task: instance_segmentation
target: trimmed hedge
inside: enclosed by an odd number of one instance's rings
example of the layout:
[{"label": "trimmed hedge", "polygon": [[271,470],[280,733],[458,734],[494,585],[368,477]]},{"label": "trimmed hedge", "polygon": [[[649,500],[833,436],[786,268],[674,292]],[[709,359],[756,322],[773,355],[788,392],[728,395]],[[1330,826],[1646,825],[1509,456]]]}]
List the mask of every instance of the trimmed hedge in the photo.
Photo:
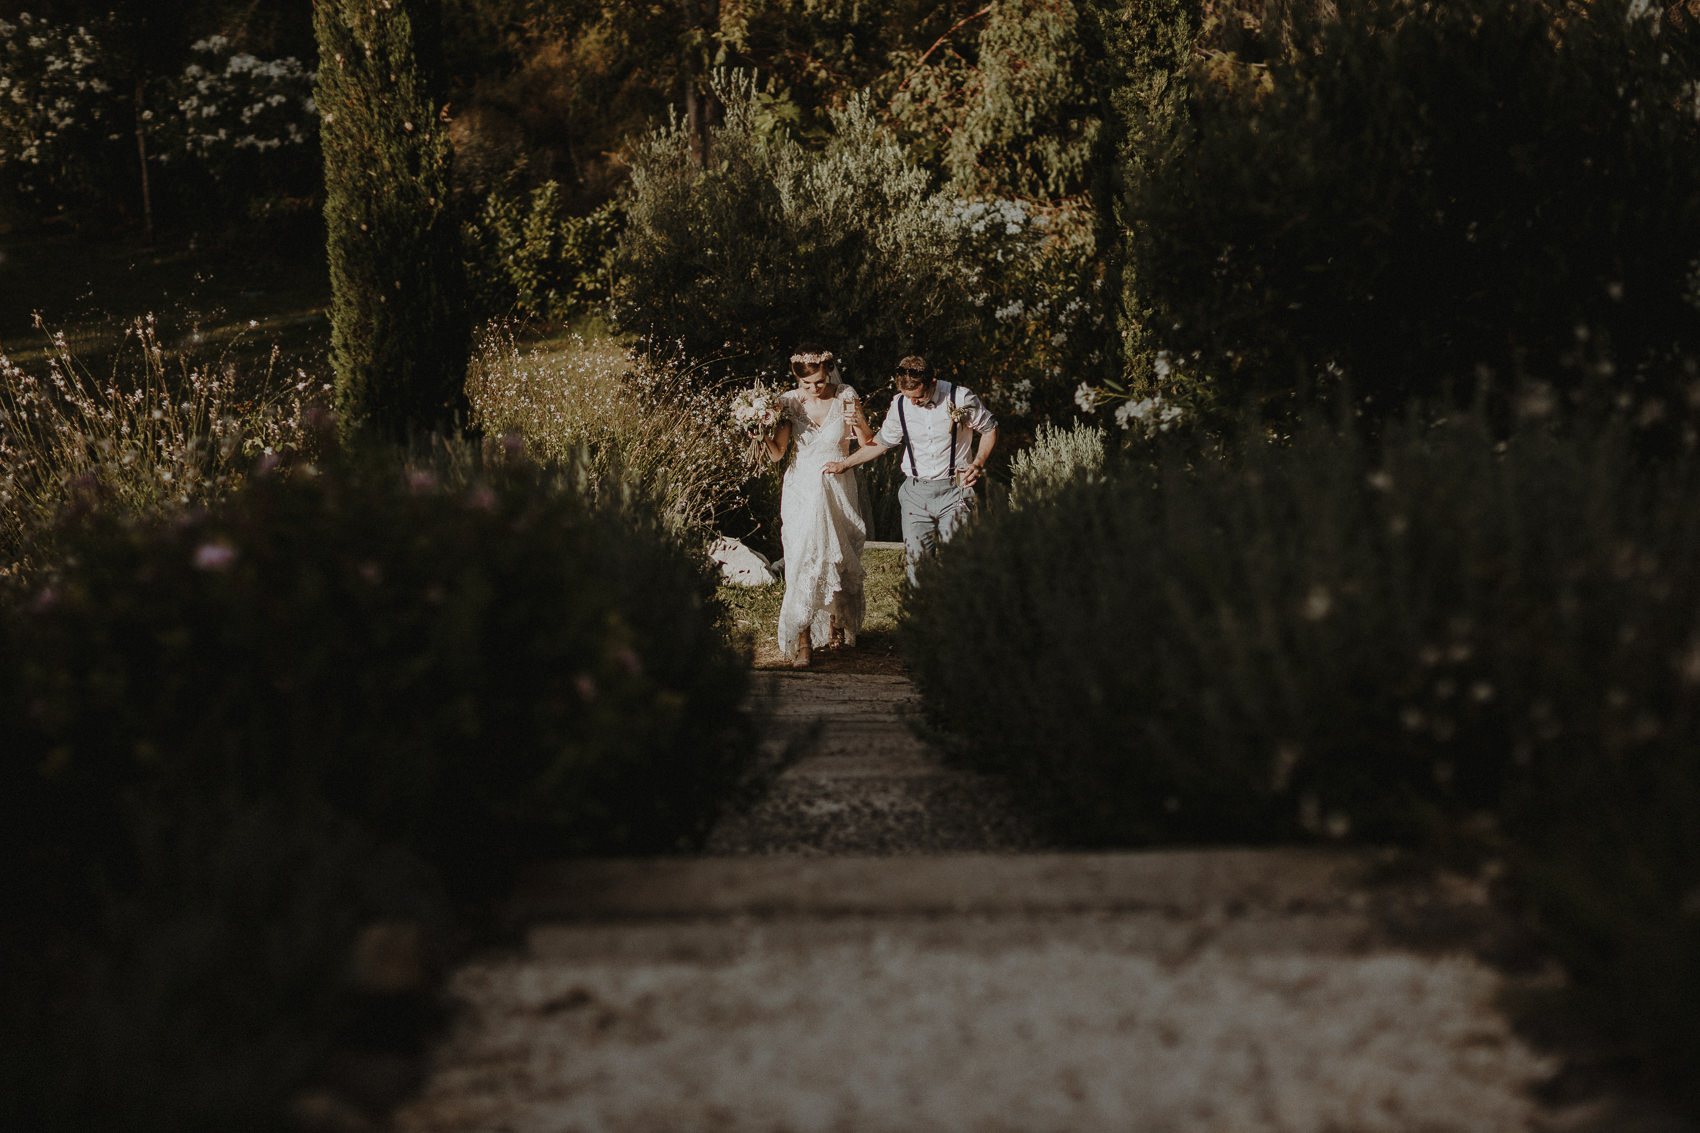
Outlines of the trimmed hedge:
[{"label": "trimmed hedge", "polygon": [[32,1127],[90,1128],[121,1113],[127,1128],[255,1127],[280,1116],[284,1099],[352,1019],[344,980],[352,932],[373,920],[443,921],[450,907],[491,899],[528,859],[572,853],[675,851],[697,845],[753,750],[742,706],[748,666],[715,629],[713,582],[701,559],[648,518],[617,506],[593,505],[525,469],[458,484],[386,461],[338,457],[323,468],[259,475],[224,505],[159,523],[99,512],[77,517],[61,539],[68,555],[53,582],[5,603],[0,701],[0,836],[15,913],[0,943],[12,963],[0,986],[21,1031],[0,1063],[6,1114]]},{"label": "trimmed hedge", "polygon": [[1530,425],[1502,442],[1475,416],[1431,426],[1396,426],[1374,447],[1351,432],[1312,423],[1279,444],[1253,431],[1228,460],[1169,451],[1151,465],[1057,491],[1045,507],[988,513],[923,570],[904,620],[904,644],[935,724],[960,738],[963,759],[1007,776],[1062,841],[1087,846],[1353,838],[1500,858],[1575,980],[1575,997],[1633,1048],[1682,1068],[1700,1055],[1700,551],[1700,459],[1647,468],[1628,430],[1612,426],[1566,439]]}]

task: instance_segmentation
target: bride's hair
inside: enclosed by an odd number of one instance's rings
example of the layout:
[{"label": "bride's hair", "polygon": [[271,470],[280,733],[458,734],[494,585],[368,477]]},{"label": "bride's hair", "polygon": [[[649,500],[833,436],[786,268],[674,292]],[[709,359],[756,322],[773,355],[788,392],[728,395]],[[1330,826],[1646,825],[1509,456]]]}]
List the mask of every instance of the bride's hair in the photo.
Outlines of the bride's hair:
[{"label": "bride's hair", "polygon": [[833,352],[820,343],[810,341],[799,344],[792,353],[790,361],[794,376],[801,378],[818,370],[824,370],[828,378],[835,383],[838,381],[838,367]]}]

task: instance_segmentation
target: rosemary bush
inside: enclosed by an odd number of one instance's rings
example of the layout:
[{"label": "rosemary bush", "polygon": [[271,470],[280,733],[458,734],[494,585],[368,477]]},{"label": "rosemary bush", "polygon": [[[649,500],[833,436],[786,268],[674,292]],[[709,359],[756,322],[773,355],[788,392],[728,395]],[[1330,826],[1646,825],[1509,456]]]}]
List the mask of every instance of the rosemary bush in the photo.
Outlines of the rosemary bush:
[{"label": "rosemary bush", "polygon": [[1077,422],[1066,429],[1041,423],[1031,445],[1015,454],[1009,465],[1008,503],[1013,508],[1037,506],[1050,498],[1063,487],[1077,480],[1097,478],[1104,472],[1106,431],[1101,428]]},{"label": "rosemary bush", "polygon": [[1647,462],[1630,425],[1598,425],[1567,438],[1528,422],[1501,440],[1477,414],[1437,423],[1394,425],[1372,446],[1353,431],[1311,421],[1283,440],[1251,432],[1228,461],[1170,450],[1109,480],[1078,479],[1052,494],[1047,506],[988,512],[923,571],[904,621],[905,646],[935,722],[961,738],[966,759],[1009,776],[1061,838],[1083,845],[1324,838],[1388,841],[1501,858],[1598,1019],[1637,1050],[1681,1068],[1700,1058],[1700,889],[1700,508],[1700,459]]}]

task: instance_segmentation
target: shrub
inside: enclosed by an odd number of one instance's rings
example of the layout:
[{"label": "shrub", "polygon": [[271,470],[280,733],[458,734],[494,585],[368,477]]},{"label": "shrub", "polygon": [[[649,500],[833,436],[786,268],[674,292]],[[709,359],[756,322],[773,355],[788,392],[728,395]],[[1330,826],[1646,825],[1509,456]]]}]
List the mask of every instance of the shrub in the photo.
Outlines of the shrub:
[{"label": "shrub", "polygon": [[1087,845],[1351,836],[1502,857],[1598,1018],[1639,1048],[1682,1068],[1700,1052],[1694,879],[1700,875],[1700,620],[1700,462],[1689,458],[1651,469],[1636,460],[1633,431],[1614,423],[1567,438],[1529,424],[1499,443],[1479,413],[1436,424],[1391,426],[1379,446],[1313,421],[1280,442],[1252,432],[1232,460],[1200,459],[1175,450],[1104,481],[1075,480],[1043,507],[987,513],[923,571],[906,613],[905,646],[932,714],[977,765],[1008,774],[1063,839]]},{"label": "shrub", "polygon": [[726,730],[737,721],[742,670],[712,631],[704,566],[634,509],[584,504],[570,491],[545,491],[534,475],[515,471],[463,489],[442,489],[429,471],[397,474],[340,457],[318,473],[261,476],[223,506],[152,525],[91,513],[67,537],[67,563],[18,615],[36,751],[58,750],[51,782],[125,783],[140,777],[225,786],[260,796],[306,792],[387,835],[405,838],[446,868],[479,875],[539,845],[555,851],[672,848],[711,818],[716,784],[737,768]]},{"label": "shrub", "polygon": [[123,122],[121,96],[107,80],[114,62],[103,41],[111,36],[110,20],[75,26],[35,18],[26,12],[18,14],[15,23],[0,17],[0,186],[0,204],[45,209],[86,204],[100,197],[105,181],[124,166],[112,142]]},{"label": "shrub", "polygon": [[565,213],[559,183],[550,179],[527,190],[518,187],[512,175],[486,195],[477,217],[465,226],[469,280],[476,308],[487,317],[565,320],[604,312],[608,296],[609,264],[620,223],[619,203],[611,201],[580,217]]},{"label": "shrub", "polygon": [[466,409],[463,391],[469,334],[459,221],[450,209],[450,147],[437,82],[440,0],[411,0],[379,7],[362,0],[332,0],[313,7],[320,52],[314,99],[321,113],[326,197],[325,211],[331,284],[331,360],[337,376],[337,400],[342,426],[349,434],[367,432],[391,440],[464,426]]},{"label": "shrub", "polygon": [[101,509],[69,518],[58,543],[65,555],[52,580],[9,592],[0,617],[0,842],[17,902],[4,936],[7,1057],[0,1060],[9,1105],[27,1127],[102,1128],[120,1113],[129,1128],[255,1127],[351,1025],[344,975],[352,932],[372,919],[441,917],[443,888],[461,904],[491,900],[521,863],[547,854],[675,851],[695,845],[745,766],[744,661],[717,631],[704,562],[610,490],[596,505],[525,465],[495,467],[479,478],[334,454],[322,463],[256,476],[222,503],[153,521]]},{"label": "shrub", "polygon": [[1097,427],[1076,423],[1066,430],[1045,423],[1039,427],[1032,445],[1016,454],[1010,461],[1008,499],[1012,508],[1032,507],[1043,503],[1068,484],[1077,480],[1095,478],[1102,474],[1105,461],[1105,431]]},{"label": "shrub", "polygon": [[796,342],[819,339],[834,346],[849,381],[868,397],[882,393],[897,357],[923,352],[943,375],[959,375],[1000,414],[1040,416],[1066,408],[1072,383],[1101,361],[1100,318],[1091,226],[1084,209],[1071,202],[1047,207],[1000,197],[967,198],[929,188],[929,178],[862,96],[832,117],[833,132],[813,150],[787,134],[783,121],[767,112],[772,98],[744,74],[719,77],[726,125],[711,132],[708,165],[700,168],[689,131],[680,123],[652,134],[634,147],[626,229],[615,259],[615,323],[638,337],[644,349],[715,361],[708,373],[789,378],[786,361]]},{"label": "shrub", "polygon": [[1401,411],[1411,397],[1464,396],[1484,376],[1501,393],[1522,373],[1576,385],[1601,372],[1614,373],[1620,389],[1667,412],[1683,408],[1691,376],[1665,362],[1700,352],[1692,284],[1694,249],[1700,242],[1700,130],[1689,81],[1699,23],[1627,1],[1579,6],[1552,0],[1496,0],[1470,6],[1385,3],[1354,7],[1256,79],[1195,83],[1190,144],[1166,151],[1130,184],[1127,221],[1132,269],[1153,343],[1194,364],[1170,381],[1138,375],[1171,393],[1183,378],[1216,388],[1229,406],[1313,389],[1333,393],[1343,377],[1375,413]]},{"label": "shrub", "polygon": [[736,73],[721,76],[716,89],[725,107],[725,125],[712,131],[708,166],[699,169],[686,124],[673,123],[634,144],[627,227],[616,261],[615,322],[653,347],[677,343],[690,358],[720,357],[728,348],[750,357],[749,372],[780,368],[796,342],[815,338],[833,343],[853,381],[861,366],[884,367],[918,345],[950,353],[967,339],[965,282],[956,268],[957,237],[929,190],[927,176],[884,131],[866,98],[858,98],[834,118],[835,131],[822,153],[812,154],[764,117],[754,79]]}]

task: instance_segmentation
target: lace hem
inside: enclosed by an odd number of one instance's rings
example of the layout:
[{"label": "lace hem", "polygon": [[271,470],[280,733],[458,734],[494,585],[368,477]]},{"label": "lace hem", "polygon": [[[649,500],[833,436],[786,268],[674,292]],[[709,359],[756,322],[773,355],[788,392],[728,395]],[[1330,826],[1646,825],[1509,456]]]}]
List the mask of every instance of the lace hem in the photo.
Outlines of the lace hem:
[{"label": "lace hem", "polygon": [[810,582],[804,585],[793,585],[791,581],[791,564],[787,563],[787,586],[778,621],[778,635],[781,654],[788,661],[797,654],[797,639],[804,630],[808,630],[811,649],[825,647],[830,637],[834,614],[843,633],[846,646],[854,646],[865,617],[865,595],[860,564],[853,570],[846,570],[837,562],[822,562],[808,575]]}]

